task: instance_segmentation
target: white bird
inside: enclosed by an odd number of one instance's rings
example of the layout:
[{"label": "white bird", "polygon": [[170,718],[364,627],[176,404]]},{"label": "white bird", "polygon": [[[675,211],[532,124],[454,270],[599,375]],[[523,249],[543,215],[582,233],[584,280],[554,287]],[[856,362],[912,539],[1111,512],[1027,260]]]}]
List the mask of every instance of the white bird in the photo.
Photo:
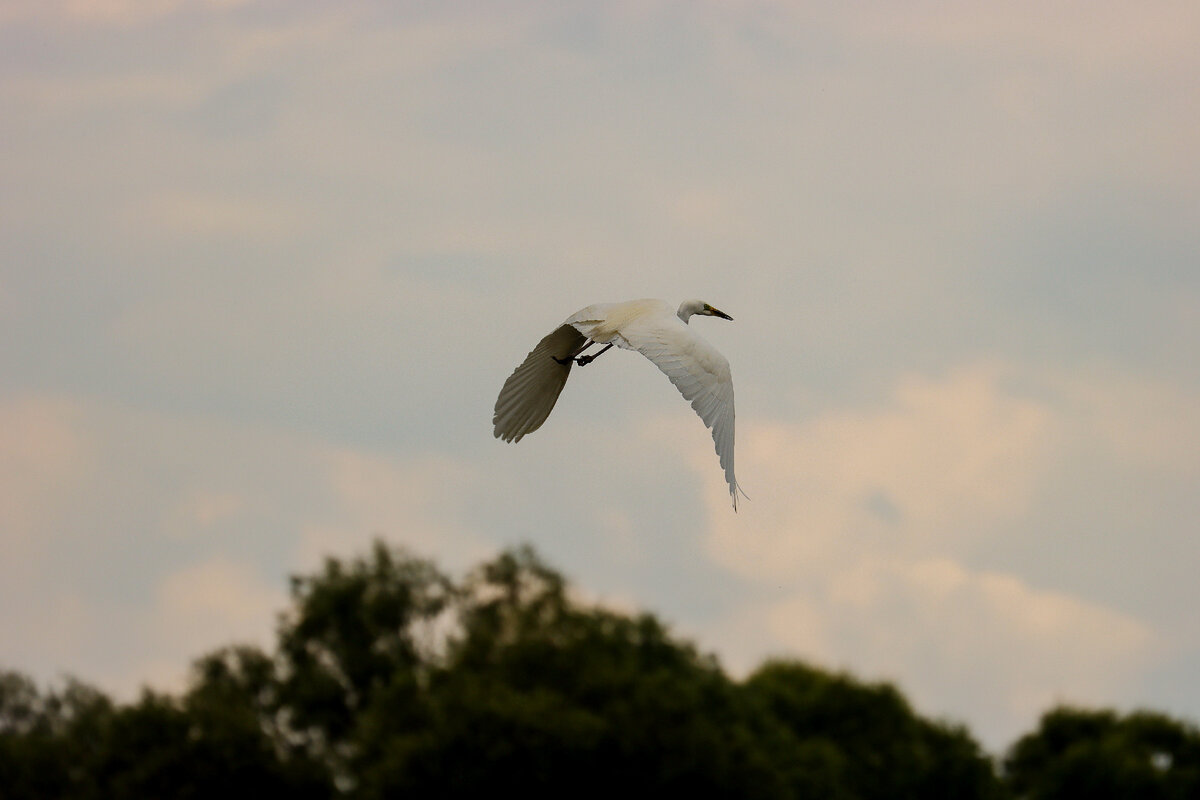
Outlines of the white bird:
[{"label": "white bird", "polygon": [[[511,443],[540,428],[551,412],[574,364],[585,366],[614,345],[641,353],[659,367],[690,403],[712,434],[736,512],[740,488],[734,476],[734,444],[735,428],[734,393],[728,360],[715,348],[697,334],[686,324],[693,315],[715,316],[732,321],[732,317],[699,300],[684,301],[675,312],[664,300],[644,299],[618,303],[593,304],[580,310],[540,341],[505,382],[496,402],[494,413],[494,436]],[[593,355],[582,355],[583,351],[599,342],[606,346]]]}]

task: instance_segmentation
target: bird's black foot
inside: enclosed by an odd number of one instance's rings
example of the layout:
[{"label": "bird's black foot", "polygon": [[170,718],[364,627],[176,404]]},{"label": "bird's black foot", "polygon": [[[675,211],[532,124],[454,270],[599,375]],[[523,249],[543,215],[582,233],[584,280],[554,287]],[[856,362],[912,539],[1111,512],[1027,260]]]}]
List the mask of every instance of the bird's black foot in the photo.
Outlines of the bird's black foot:
[{"label": "bird's black foot", "polygon": [[595,359],[595,356],[582,356],[574,358],[571,357],[563,358],[552,356],[552,359],[560,365],[566,365],[573,362],[581,366],[587,365],[588,364]]}]

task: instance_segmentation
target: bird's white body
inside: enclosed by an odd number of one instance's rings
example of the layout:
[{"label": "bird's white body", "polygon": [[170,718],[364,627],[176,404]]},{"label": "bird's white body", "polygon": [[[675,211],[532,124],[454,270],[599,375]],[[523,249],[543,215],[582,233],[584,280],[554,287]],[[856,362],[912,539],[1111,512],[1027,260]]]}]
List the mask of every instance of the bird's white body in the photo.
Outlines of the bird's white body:
[{"label": "bird's white body", "polygon": [[731,318],[701,301],[687,301],[676,310],[662,300],[646,299],[617,303],[595,304],[576,312],[542,340],[505,382],[495,405],[494,436],[514,443],[541,426],[552,410],[574,363],[588,364],[590,358],[577,359],[578,354],[593,342],[641,352],[661,369],[693,407],[712,433],[718,457],[729,485],[735,511],[740,490],[734,475],[734,396],[729,364],[722,354],[690,328],[687,320],[695,314]]}]

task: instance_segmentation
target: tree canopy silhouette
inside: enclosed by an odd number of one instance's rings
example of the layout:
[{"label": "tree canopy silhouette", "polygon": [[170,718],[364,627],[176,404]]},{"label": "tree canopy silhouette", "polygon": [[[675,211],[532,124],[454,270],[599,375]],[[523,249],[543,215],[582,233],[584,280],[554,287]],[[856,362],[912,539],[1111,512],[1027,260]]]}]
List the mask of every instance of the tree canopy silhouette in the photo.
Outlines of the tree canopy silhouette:
[{"label": "tree canopy silhouette", "polygon": [[403,795],[462,797],[512,790],[526,796],[606,797],[631,791],[756,798],[932,798],[1066,797],[1086,789],[1093,796],[1135,796],[1096,789],[1121,786],[1140,797],[1195,797],[1198,739],[1194,730],[1160,715],[1111,716],[1057,711],[1012,749],[1002,777],[965,728],[921,717],[890,684],[869,684],[794,661],[769,661],[742,682],[729,678],[715,659],[675,636],[653,614],[625,614],[580,603],[563,578],[527,547],[506,551],[456,582],[427,561],[377,543],[367,555],[351,560],[327,559],[320,571],[292,579],[290,607],[281,615],[274,651],[231,645],[196,660],[188,689],[178,696],[146,691],[136,703],[121,705],[74,679],[59,690],[42,692],[22,674],[0,671],[0,795],[4,798],[261,796],[379,798]]},{"label": "tree canopy silhouette", "polygon": [[1043,714],[1037,730],[1021,738],[1011,749],[1003,766],[1008,782],[1016,796],[1033,800],[1052,800],[1081,797],[1103,797],[1118,800],[1180,800],[1200,797],[1200,730],[1156,712],[1140,711],[1123,716],[1109,710],[1097,711],[1060,707]]}]

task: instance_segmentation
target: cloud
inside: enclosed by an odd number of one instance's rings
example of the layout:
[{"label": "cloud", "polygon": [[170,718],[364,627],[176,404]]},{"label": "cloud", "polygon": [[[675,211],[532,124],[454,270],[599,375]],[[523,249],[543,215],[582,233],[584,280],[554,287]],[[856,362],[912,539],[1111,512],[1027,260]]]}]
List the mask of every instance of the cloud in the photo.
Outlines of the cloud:
[{"label": "cloud", "polygon": [[163,691],[183,690],[192,660],[212,650],[230,644],[249,644],[270,648],[277,615],[285,607],[286,593],[280,580],[261,576],[250,566],[219,555],[163,574],[151,568],[153,585],[147,588],[147,596],[134,602],[84,587],[52,587],[48,590],[27,589],[22,604],[5,604],[10,610],[1,626],[5,642],[0,654],[1,665],[34,674],[39,680],[57,679],[66,673],[95,684],[125,701],[134,698],[144,685]]},{"label": "cloud", "polygon": [[1001,390],[1003,370],[997,365],[982,364],[960,369],[939,380],[910,375],[898,381],[883,408],[872,411],[835,411],[801,424],[773,421],[743,424],[737,447],[741,479],[756,502],[747,504],[746,515],[758,531],[750,542],[744,534],[746,522],[715,512],[707,548],[712,558],[743,575],[763,579],[804,571],[811,564],[851,558],[863,539],[892,551],[887,542],[943,542],[1023,513],[1045,462],[1051,412],[1033,401]]},{"label": "cloud", "polygon": [[0,621],[0,663],[48,679],[69,672],[129,697],[143,681],[171,689],[180,686],[190,660],[213,648],[245,639],[267,645],[277,612],[285,606],[287,573],[315,569],[324,555],[351,556],[362,552],[371,538],[378,537],[453,567],[488,556],[495,550],[469,532],[456,510],[475,489],[473,471],[448,456],[395,455],[361,450],[296,433],[63,397],[24,395],[0,403],[0,604],[7,610]]},{"label": "cloud", "polygon": [[280,241],[312,221],[305,219],[302,212],[289,206],[285,200],[260,201],[238,196],[199,195],[171,192],[149,198],[139,207],[128,211],[126,223],[131,230],[137,226],[148,226],[158,234],[174,240],[235,239]]},{"label": "cloud", "polygon": [[[287,597],[278,580],[264,578],[246,565],[220,555],[182,568],[159,579],[150,602],[144,610],[145,644],[122,676],[126,681],[133,676],[160,689],[179,690],[183,685],[192,659],[221,646],[246,643],[269,648],[272,642],[276,616],[285,606]],[[126,685],[121,688],[127,691],[134,687]]]},{"label": "cloud", "polygon": [[[1027,560],[1081,559],[1075,539],[1036,538],[1040,519],[1066,513],[1062,535],[1071,531],[1072,515],[1090,514],[1076,499],[1061,510],[1056,492],[1061,472],[1086,459],[1091,477],[1123,475],[1140,483],[1146,474],[1194,475],[1199,403],[1178,389],[1125,374],[1086,372],[1051,374],[983,361],[937,376],[907,375],[898,379],[884,401],[873,409],[835,409],[800,423],[774,421],[745,423],[738,448],[739,476],[753,497],[735,517],[722,507],[719,476],[708,474],[710,455],[696,447],[692,461],[705,477],[709,519],[706,550],[713,562],[757,587],[757,598],[712,621],[708,629],[736,668],[747,669],[764,653],[788,654],[895,680],[925,709],[948,714],[968,714],[989,746],[1003,746],[1055,699],[1108,704],[1127,694],[1167,653],[1168,619],[1153,620],[1111,604],[1112,592],[1070,580],[1067,570],[1017,572],[980,565],[1017,540]],[[1100,554],[1108,538],[1147,523],[1137,506],[1110,508],[1116,531],[1093,531],[1088,552]]]},{"label": "cloud", "polygon": [[86,438],[78,428],[76,406],[64,398],[25,394],[0,399],[0,532],[0,540],[5,550],[29,543],[34,520],[43,514],[52,513],[54,493],[70,486],[88,466],[91,452]]},{"label": "cloud", "polygon": [[224,10],[247,4],[255,0],[13,0],[5,4],[5,9],[0,12],[0,24],[31,19],[46,21],[62,21],[80,24],[129,25],[150,22],[192,8],[207,10]]},{"label": "cloud", "polygon": [[213,489],[198,485],[193,488],[184,491],[176,502],[168,508],[163,520],[162,529],[164,533],[183,538],[202,535],[235,520],[248,511],[252,501],[241,492],[224,489]]},{"label": "cloud", "polygon": [[1200,21],[1196,6],[1188,1],[1162,2],[1133,11],[1127,4],[1110,0],[1092,4],[1090,14],[1080,17],[1071,3],[1021,2],[992,7],[980,14],[980,9],[925,1],[905,8],[903,12],[887,4],[878,4],[871,15],[855,13],[844,20],[876,43],[901,41],[924,48],[936,47],[995,54],[1001,51],[1019,55],[1030,62],[1063,61],[1078,69],[1111,70],[1157,66],[1178,58],[1196,59],[1189,34]]},{"label": "cloud", "polygon": [[985,721],[975,732],[995,747],[1006,743],[1055,701],[1110,704],[1124,693],[1163,654],[1165,644],[1154,629],[1139,619],[1069,595],[1030,586],[1016,576],[972,569],[947,557],[882,560],[867,555],[858,563],[813,581],[765,608],[765,624],[777,648],[817,661],[899,681],[920,707],[941,714],[957,714],[968,708],[972,719]]},{"label": "cloud", "polygon": [[1195,477],[1200,471],[1200,393],[1167,379],[1130,374],[1107,366],[1095,365],[1066,374],[1052,377],[1050,381],[1071,413],[1063,415],[1063,424],[1069,427],[1072,439],[1089,441],[1091,447],[1129,467],[1158,470],[1183,471]]},{"label": "cloud", "polygon": [[463,500],[478,491],[472,470],[450,458],[436,456],[400,460],[338,448],[321,455],[321,468],[335,504],[324,522],[305,524],[297,544],[293,565],[304,572],[318,567],[326,555],[365,552],[371,539],[399,537],[417,556],[434,557],[445,567],[459,567],[492,554],[492,548],[466,530],[459,516]]}]

